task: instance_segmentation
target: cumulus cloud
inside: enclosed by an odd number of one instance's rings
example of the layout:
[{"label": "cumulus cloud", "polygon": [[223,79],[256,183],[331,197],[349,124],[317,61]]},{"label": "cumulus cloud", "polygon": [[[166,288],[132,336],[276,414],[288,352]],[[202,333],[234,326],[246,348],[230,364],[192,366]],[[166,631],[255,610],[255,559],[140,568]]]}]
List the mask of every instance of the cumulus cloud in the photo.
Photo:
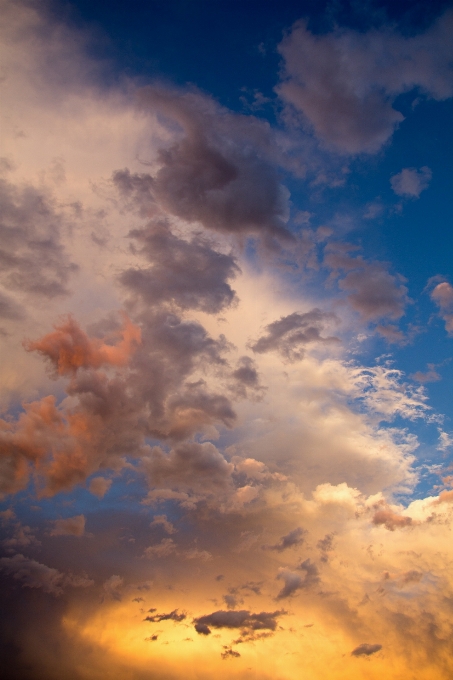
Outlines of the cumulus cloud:
[{"label": "cumulus cloud", "polygon": [[207,97],[194,92],[187,93],[148,87],[141,91],[141,104],[147,109],[155,110],[180,127],[182,134],[174,144],[159,151],[157,162],[160,167],[152,180],[147,179],[147,186],[161,209],[190,222],[201,222],[206,228],[234,234],[261,233],[286,239],[291,238],[286,228],[288,192],[281,186],[274,164],[270,162],[272,139],[269,128],[266,124],[252,117],[234,115],[220,107]]},{"label": "cumulus cloud", "polygon": [[277,351],[290,361],[301,360],[304,356],[306,346],[310,344],[329,344],[339,342],[338,338],[330,336],[324,338],[321,333],[327,323],[336,319],[335,315],[315,308],[305,313],[293,313],[267,325],[265,329],[266,333],[250,346],[253,351],[260,354],[272,351]]},{"label": "cumulus cloud", "polygon": [[384,525],[388,530],[393,531],[398,528],[402,528],[412,525],[412,517],[402,515],[396,512],[391,507],[383,507],[385,508],[378,509],[373,516],[372,522],[376,525]]},{"label": "cumulus cloud", "polygon": [[59,325],[55,326],[55,331],[36,341],[29,341],[24,344],[28,351],[36,351],[49,360],[57,373],[61,375],[74,373],[80,368],[98,368],[103,365],[122,365],[126,364],[131,354],[141,341],[141,333],[139,328],[131,323],[125,314],[120,335],[122,336],[117,345],[108,344],[96,338],[89,338],[79,326],[73,317],[69,316]]},{"label": "cumulus cloud", "polygon": [[[0,223],[0,283],[6,290],[25,294],[31,298],[47,300],[68,294],[68,285],[71,277],[79,268],[72,262],[62,243],[61,233],[66,221],[64,215],[58,211],[50,197],[30,184],[16,185],[0,177],[0,214],[2,215]],[[3,301],[3,314],[15,319],[20,313],[19,308],[5,297]]]},{"label": "cumulus cloud", "polygon": [[304,535],[308,532],[300,527],[298,527],[287,534],[280,538],[280,539],[276,544],[272,545],[262,545],[263,549],[272,550],[272,551],[281,552],[288,549],[293,547],[302,545],[304,541]]},{"label": "cumulus cloud", "polygon": [[299,590],[303,589],[307,589],[319,583],[320,580],[318,567],[309,559],[305,559],[297,568],[297,569],[306,573],[302,576],[298,573],[286,568],[281,567],[278,572],[277,579],[283,580],[284,585],[275,598],[278,600],[284,599],[291,596]]},{"label": "cumulus cloud", "polygon": [[[384,263],[367,261],[360,257],[352,257],[347,252],[355,248],[351,245],[340,243],[332,243],[327,246],[324,263],[331,271],[332,278],[339,278],[338,286],[349,294],[347,298],[353,309],[357,311],[365,321],[376,321],[383,318],[398,319],[404,314],[404,309],[409,300],[407,296],[407,289],[403,284],[404,280],[402,276],[390,274]],[[379,331],[383,334],[395,337],[395,329],[386,329],[381,326]],[[347,275],[339,279],[341,271]]]},{"label": "cumulus cloud", "polygon": [[217,611],[194,619],[195,629],[199,634],[208,635],[212,632],[210,628],[237,628],[250,631],[265,630],[275,631],[278,623],[278,617],[286,613],[284,610],[280,610],[272,612],[266,612],[254,613],[247,610],[239,610],[235,611],[227,610],[219,610]]},{"label": "cumulus cloud", "polygon": [[414,168],[405,168],[401,170],[401,172],[392,176],[390,182],[393,190],[395,194],[405,197],[418,198],[423,190],[425,190],[429,185],[432,176],[432,172],[430,168],[423,166],[418,170]]},{"label": "cumulus cloud", "polygon": [[441,318],[445,321],[445,327],[448,334],[453,336],[453,286],[445,281],[436,285],[436,286],[431,293],[431,299],[437,304]]},{"label": "cumulus cloud", "polygon": [[298,21],[279,46],[279,51],[284,60],[283,78],[276,90],[285,103],[301,114],[313,129],[316,135],[329,146],[344,154],[375,153],[387,142],[404,117],[393,105],[398,94],[416,89],[425,96],[440,100],[453,96],[453,71],[451,65],[453,51],[450,38],[453,20],[452,12],[448,11],[423,33],[407,37],[388,27],[370,30],[364,33],[339,27],[327,34],[315,35],[308,30],[305,21]]},{"label": "cumulus cloud", "polygon": [[12,557],[4,557],[0,558],[0,569],[11,576],[16,580],[22,582],[23,587],[41,589],[45,592],[58,596],[62,595],[66,586],[79,587],[87,587],[93,585],[94,581],[84,576],[80,576],[69,574],[64,574],[33,559],[26,557],[21,554],[17,554]]},{"label": "cumulus cloud", "polygon": [[50,533],[51,536],[75,536],[80,537],[84,535],[85,531],[85,524],[86,520],[85,516],[83,514],[63,519],[53,520],[53,528]]},{"label": "cumulus cloud", "polygon": [[208,313],[216,313],[235,302],[235,294],[227,280],[234,278],[239,270],[233,255],[218,252],[206,238],[198,234],[189,241],[176,237],[170,230],[166,221],[156,220],[144,229],[131,231],[129,236],[134,239],[142,246],[140,252],[152,265],[148,268],[131,268],[121,273],[120,280],[127,289],[136,294],[147,304],[155,305],[164,302],[173,303],[183,309],[199,309]]}]

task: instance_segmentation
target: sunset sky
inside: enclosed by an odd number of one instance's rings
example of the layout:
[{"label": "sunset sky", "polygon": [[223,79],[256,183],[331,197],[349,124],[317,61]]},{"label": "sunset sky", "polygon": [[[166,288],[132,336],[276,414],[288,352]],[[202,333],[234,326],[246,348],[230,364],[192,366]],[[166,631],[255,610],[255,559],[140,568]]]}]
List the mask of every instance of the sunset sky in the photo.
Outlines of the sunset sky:
[{"label": "sunset sky", "polygon": [[448,680],[453,675],[453,1],[434,0],[0,0],[1,63],[0,68],[0,503],[1,661],[7,680]]}]

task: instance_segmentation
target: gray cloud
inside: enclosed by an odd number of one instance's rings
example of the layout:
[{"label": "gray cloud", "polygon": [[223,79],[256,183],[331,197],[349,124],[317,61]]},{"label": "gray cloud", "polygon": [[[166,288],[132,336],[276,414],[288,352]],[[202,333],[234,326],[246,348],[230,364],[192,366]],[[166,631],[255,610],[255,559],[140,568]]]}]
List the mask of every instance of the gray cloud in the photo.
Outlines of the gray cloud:
[{"label": "gray cloud", "polygon": [[260,401],[263,397],[267,388],[260,383],[260,377],[254,360],[248,356],[244,356],[239,358],[236,369],[230,374],[233,381],[229,386],[230,390],[237,399],[243,399],[248,398],[254,401]]},{"label": "gray cloud", "polygon": [[181,128],[181,138],[169,148],[160,150],[158,158],[160,167],[152,181],[142,175],[140,189],[133,186],[125,190],[137,197],[140,190],[148,196],[151,193],[161,209],[190,222],[201,222],[206,228],[236,234],[261,233],[286,239],[291,238],[285,226],[287,218],[287,191],[281,186],[272,156],[273,141],[269,126],[253,117],[233,115],[206,97],[193,92],[185,93],[148,87],[141,90],[140,101],[145,108],[155,110]]},{"label": "gray cloud", "polygon": [[284,586],[277,595],[276,600],[284,599],[291,596],[297,591],[303,589],[307,589],[315,585],[320,581],[318,567],[309,559],[307,559],[297,567],[298,570],[305,571],[305,575],[303,576],[286,568],[280,568],[277,577],[278,580],[283,580]]},{"label": "gray cloud", "polygon": [[0,569],[22,583],[24,587],[41,589],[45,592],[58,596],[62,594],[65,586],[82,587],[87,587],[93,584],[93,581],[83,576],[78,576],[70,574],[63,574],[56,569],[52,568],[20,554],[16,554],[13,558],[5,557],[0,558]]},{"label": "gray cloud", "polygon": [[187,615],[183,612],[179,612],[177,608],[169,613],[158,613],[154,614],[155,609],[150,609],[149,611],[151,615],[147,616],[144,620],[150,622],[158,622],[170,620],[177,622],[180,622],[186,619]]},{"label": "gray cloud", "polygon": [[337,319],[334,314],[323,312],[317,307],[305,313],[293,313],[278,320],[266,326],[266,334],[261,337],[249,347],[256,353],[265,353],[271,351],[277,351],[290,361],[295,361],[303,358],[306,345],[314,343],[332,343],[339,342],[338,338],[332,337],[323,337],[321,333],[327,322]]},{"label": "gray cloud", "polygon": [[377,644],[373,644],[363,643],[354,649],[351,653],[352,656],[369,656],[381,650],[383,645]]},{"label": "gray cloud", "polygon": [[374,29],[364,33],[338,27],[330,34],[314,35],[308,31],[305,21],[297,22],[278,48],[285,61],[282,81],[276,89],[281,98],[296,111],[303,113],[303,119],[310,124],[319,138],[343,154],[376,153],[385,143],[405,117],[393,107],[397,95],[417,88],[422,94],[440,101],[453,96],[453,71],[451,64],[453,53],[451,38],[453,13],[448,10],[424,33],[406,38],[391,28]]},{"label": "gray cloud", "polygon": [[[55,209],[48,197],[30,185],[16,186],[5,180],[0,178],[0,283],[7,289],[20,292],[35,297],[54,298],[68,293],[67,286],[70,276],[77,270],[77,266],[69,260],[61,243],[60,234],[64,218]],[[20,312],[14,304],[3,301],[4,312],[17,316]]]},{"label": "gray cloud", "polygon": [[238,628],[246,630],[275,630],[278,622],[277,618],[287,613],[283,610],[268,612],[253,613],[247,610],[240,610],[236,611],[226,610],[220,610],[194,619],[195,629],[198,633],[206,635],[211,633],[210,627],[215,628]]},{"label": "gray cloud", "polygon": [[[355,247],[348,244],[333,243],[326,247],[324,264],[331,268],[333,277],[338,277],[341,270],[348,273],[338,283],[340,288],[349,293],[348,300],[353,308],[359,313],[365,321],[376,321],[382,318],[399,319],[404,313],[405,306],[408,302],[407,289],[403,284],[403,276],[389,274],[384,262],[369,262],[360,257],[352,257],[347,253]],[[381,325],[381,334],[386,332]],[[393,329],[392,338],[397,330]]]},{"label": "gray cloud", "polygon": [[276,544],[272,545],[263,545],[262,548],[268,550],[279,552],[283,552],[285,550],[293,547],[302,545],[304,541],[304,536],[307,532],[300,527],[298,527],[291,531],[280,539]]},{"label": "gray cloud", "polygon": [[137,241],[142,247],[140,252],[152,265],[148,268],[130,268],[121,274],[120,279],[122,284],[142,298],[145,303],[155,305],[164,302],[173,303],[183,309],[199,309],[208,313],[216,313],[225,307],[230,306],[235,299],[235,293],[226,281],[235,277],[239,269],[232,255],[221,253],[212,248],[212,244],[204,236],[196,235],[189,241],[176,237],[171,231],[166,220],[157,220],[148,224],[146,228],[130,232],[129,236]]}]

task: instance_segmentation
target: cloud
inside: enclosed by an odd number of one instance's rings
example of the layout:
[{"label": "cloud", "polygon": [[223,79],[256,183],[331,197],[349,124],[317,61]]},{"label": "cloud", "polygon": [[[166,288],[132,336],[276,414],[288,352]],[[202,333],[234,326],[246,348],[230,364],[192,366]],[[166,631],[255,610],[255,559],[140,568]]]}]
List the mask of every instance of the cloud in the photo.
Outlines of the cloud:
[{"label": "cloud", "polygon": [[401,515],[394,511],[389,507],[378,509],[375,513],[372,520],[374,525],[384,525],[388,530],[393,531],[397,528],[403,528],[411,525],[413,521],[411,517]]},{"label": "cloud", "polygon": [[445,327],[448,334],[453,336],[453,287],[447,282],[445,281],[438,284],[431,293],[431,299],[436,303],[439,308],[441,317],[445,322]]},{"label": "cloud", "polygon": [[369,656],[381,650],[383,645],[377,644],[373,644],[363,643],[355,648],[351,653],[352,656]]},{"label": "cloud", "polygon": [[179,612],[177,608],[169,613],[160,613],[154,614],[155,609],[150,609],[151,615],[147,617],[143,620],[151,622],[158,622],[170,620],[174,621],[178,623],[186,619],[187,615],[185,612]]},{"label": "cloud", "polygon": [[89,338],[80,328],[75,320],[70,315],[59,325],[55,325],[55,331],[36,341],[26,341],[25,346],[28,351],[36,351],[49,360],[58,374],[62,375],[74,373],[81,368],[98,368],[104,365],[120,366],[127,363],[131,354],[141,341],[141,330],[131,322],[128,317],[124,315],[122,328],[120,332],[121,338],[116,345],[107,344],[96,338]]},{"label": "cloud", "polygon": [[453,51],[450,38],[453,20],[453,13],[447,10],[426,32],[406,37],[387,27],[361,32],[339,27],[327,34],[315,35],[309,31],[305,21],[297,22],[278,47],[284,61],[282,81],[276,89],[280,97],[310,125],[318,137],[330,147],[344,154],[375,153],[387,142],[404,117],[393,105],[398,95],[416,89],[424,95],[441,101],[453,96],[453,70],[451,66]]},{"label": "cloud", "polygon": [[421,383],[434,382],[441,380],[441,376],[439,374],[435,369],[435,364],[428,364],[428,371],[424,372],[418,371],[411,375],[410,377],[414,380]]},{"label": "cloud", "polygon": [[195,629],[199,634],[207,635],[211,633],[210,628],[238,628],[251,631],[262,630],[269,630],[273,631],[277,628],[278,617],[286,613],[284,610],[280,610],[272,612],[266,612],[254,613],[247,610],[239,610],[235,611],[229,610],[220,610],[194,619]]},{"label": "cloud", "polygon": [[56,569],[52,568],[20,554],[16,554],[13,558],[5,557],[0,558],[0,569],[9,574],[16,580],[22,582],[23,587],[41,589],[45,592],[58,596],[62,595],[66,586],[79,587],[90,587],[94,582],[86,577],[69,574],[63,574]]},{"label": "cloud", "polygon": [[399,173],[392,176],[390,182],[394,193],[400,196],[407,197],[418,198],[423,190],[425,190],[429,185],[432,175],[430,168],[423,166],[418,170],[414,168],[405,168]]},{"label": "cloud", "polygon": [[[66,225],[66,218],[57,209],[49,195],[30,184],[16,185],[0,177],[0,213],[2,217],[0,225],[0,284],[7,290],[25,294],[32,299],[50,299],[68,295],[68,284],[71,277],[78,269],[77,265],[71,261],[62,243],[61,233]],[[20,313],[16,306],[4,297],[3,312],[11,318],[16,318]]]},{"label": "cloud", "polygon": [[85,516],[83,514],[63,519],[53,520],[54,527],[49,534],[52,536],[75,536],[80,537],[84,535],[85,531],[85,524],[86,520]]},{"label": "cloud", "polygon": [[99,498],[103,498],[109,489],[112,483],[112,479],[107,479],[103,477],[94,477],[90,482],[89,486],[89,490],[91,493]]},{"label": "cloud", "polygon": [[249,399],[254,401],[258,401],[262,399],[265,393],[267,388],[260,384],[260,378],[256,363],[253,359],[247,356],[243,356],[238,359],[235,370],[231,374],[232,382],[229,387],[237,399]]},{"label": "cloud", "polygon": [[335,315],[315,308],[305,313],[295,312],[278,320],[266,326],[266,334],[249,346],[253,351],[260,354],[272,351],[277,351],[290,361],[294,361],[302,359],[305,353],[305,347],[310,344],[329,344],[339,342],[338,338],[320,336],[327,322],[336,320]]},{"label": "cloud", "polygon": [[275,598],[278,600],[284,599],[293,595],[296,591],[310,588],[320,582],[318,567],[309,559],[305,559],[297,568],[298,570],[305,571],[305,575],[303,576],[286,568],[280,567],[276,578],[284,581],[284,585]]},{"label": "cloud", "polygon": [[160,167],[152,180],[147,180],[149,189],[160,209],[189,222],[200,222],[204,227],[222,232],[237,234],[256,233],[289,240],[291,236],[286,229],[288,192],[281,186],[275,167],[268,157],[272,155],[272,135],[267,124],[252,117],[234,115],[220,107],[207,97],[194,92],[189,93],[146,87],[140,93],[141,103],[145,109],[156,111],[180,127],[182,134],[177,142],[159,151],[157,162]]},{"label": "cloud", "polygon": [[178,531],[177,530],[172,523],[168,521],[166,515],[155,515],[152,522],[150,523],[150,527],[157,526],[161,526],[167,534],[172,534]]},{"label": "cloud", "polygon": [[[398,319],[404,314],[404,309],[409,300],[407,296],[407,288],[402,284],[405,280],[402,276],[390,274],[384,263],[367,261],[360,257],[352,257],[347,253],[356,247],[338,242],[327,245],[324,264],[332,270],[331,278],[339,278],[338,287],[348,293],[347,298],[353,309],[357,311],[365,321],[376,321],[383,318]],[[380,327],[379,333],[395,338],[395,329]],[[347,272],[344,278],[340,278],[340,271]]]},{"label": "cloud", "polygon": [[298,527],[279,539],[280,540],[275,544],[273,545],[263,545],[262,548],[265,549],[278,552],[282,552],[285,550],[293,547],[302,545],[304,541],[304,535],[308,532],[300,527]]},{"label": "cloud", "polygon": [[177,552],[177,547],[172,538],[164,538],[158,544],[147,547],[144,551],[144,556],[150,559],[156,558],[164,558],[168,556]]},{"label": "cloud", "polygon": [[208,239],[201,235],[196,235],[189,241],[179,238],[172,234],[166,222],[162,220],[156,220],[145,228],[134,230],[128,235],[142,245],[140,252],[152,265],[148,268],[130,268],[121,274],[120,281],[126,288],[137,295],[147,304],[155,305],[164,302],[172,303],[183,309],[197,309],[209,313],[216,313],[229,306],[236,300],[235,293],[226,281],[235,277],[239,270],[233,255],[216,251]]},{"label": "cloud", "polygon": [[121,599],[121,593],[124,587],[124,578],[117,575],[111,575],[103,584],[103,589],[106,594],[110,599],[120,601]]}]

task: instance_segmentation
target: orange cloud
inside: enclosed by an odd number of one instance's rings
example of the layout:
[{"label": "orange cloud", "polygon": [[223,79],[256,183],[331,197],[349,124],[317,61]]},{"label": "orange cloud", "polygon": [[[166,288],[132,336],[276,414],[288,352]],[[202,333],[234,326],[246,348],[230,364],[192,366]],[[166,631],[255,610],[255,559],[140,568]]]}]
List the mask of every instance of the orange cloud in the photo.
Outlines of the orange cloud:
[{"label": "orange cloud", "polygon": [[103,365],[124,366],[135,349],[141,342],[141,333],[139,327],[133,324],[127,316],[123,313],[123,324],[120,332],[121,340],[115,345],[111,345],[98,338],[90,338],[80,327],[72,316],[68,315],[62,324],[54,327],[55,331],[36,341],[26,341],[24,345],[27,351],[36,351],[50,360],[59,375],[73,374],[80,368],[92,368],[97,369]]}]

